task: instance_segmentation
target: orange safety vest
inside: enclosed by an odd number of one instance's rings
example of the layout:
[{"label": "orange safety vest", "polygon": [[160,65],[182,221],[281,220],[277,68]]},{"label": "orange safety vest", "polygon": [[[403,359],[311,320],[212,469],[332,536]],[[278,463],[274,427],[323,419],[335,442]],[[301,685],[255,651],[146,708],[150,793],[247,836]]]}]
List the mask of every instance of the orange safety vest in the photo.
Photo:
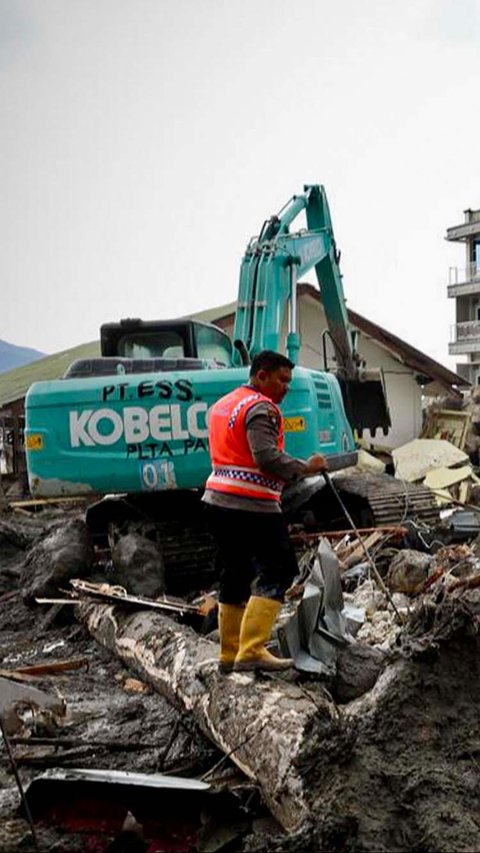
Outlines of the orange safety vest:
[{"label": "orange safety vest", "polygon": [[279,416],[279,433],[277,445],[280,451],[284,449],[283,418],[279,408],[266,396],[250,387],[241,386],[217,401],[211,409],[209,423],[209,434],[210,452],[213,470],[206,483],[206,489],[249,498],[279,502],[284,483],[281,479],[261,472],[256,464],[249,446],[245,421],[248,411],[255,405],[263,401],[275,408]]}]

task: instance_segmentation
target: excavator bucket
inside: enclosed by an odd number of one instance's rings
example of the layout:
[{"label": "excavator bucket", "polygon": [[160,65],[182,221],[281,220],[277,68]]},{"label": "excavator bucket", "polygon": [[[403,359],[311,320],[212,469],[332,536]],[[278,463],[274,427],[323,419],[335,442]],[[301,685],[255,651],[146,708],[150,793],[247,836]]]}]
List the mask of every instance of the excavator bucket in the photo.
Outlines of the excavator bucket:
[{"label": "excavator bucket", "polygon": [[364,430],[368,429],[373,437],[377,429],[381,429],[384,435],[388,434],[391,423],[387,402],[382,371],[369,370],[367,379],[339,379],[347,417],[352,427],[361,437]]}]

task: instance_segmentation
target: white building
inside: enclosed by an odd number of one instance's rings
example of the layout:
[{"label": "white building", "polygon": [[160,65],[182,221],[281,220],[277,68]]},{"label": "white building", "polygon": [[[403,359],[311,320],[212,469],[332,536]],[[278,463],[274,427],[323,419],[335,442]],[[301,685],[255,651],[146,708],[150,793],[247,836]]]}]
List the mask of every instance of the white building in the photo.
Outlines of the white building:
[{"label": "white building", "polygon": [[451,341],[449,345],[449,355],[466,355],[466,361],[457,364],[458,373],[473,384],[480,384],[480,210],[464,210],[465,223],[447,229],[446,240],[454,242],[462,242],[465,246],[465,265],[460,267],[450,267],[449,274],[448,296],[455,299],[455,323],[451,331]]},{"label": "white building", "polygon": [[[387,438],[380,433],[372,440],[375,444],[395,448],[418,436],[422,427],[422,396],[459,395],[458,387],[468,387],[467,381],[381,327],[353,311],[348,310],[350,323],[357,332],[357,349],[370,368],[379,367],[383,369],[392,425]],[[319,291],[310,284],[298,284],[298,320],[302,341],[299,362],[302,366],[318,369],[324,369],[322,334],[328,327]],[[198,319],[214,323],[232,335],[234,322],[235,302],[194,315]],[[332,347],[327,345],[327,367],[334,370],[333,352]],[[370,436],[366,434],[364,438],[369,440]]]}]

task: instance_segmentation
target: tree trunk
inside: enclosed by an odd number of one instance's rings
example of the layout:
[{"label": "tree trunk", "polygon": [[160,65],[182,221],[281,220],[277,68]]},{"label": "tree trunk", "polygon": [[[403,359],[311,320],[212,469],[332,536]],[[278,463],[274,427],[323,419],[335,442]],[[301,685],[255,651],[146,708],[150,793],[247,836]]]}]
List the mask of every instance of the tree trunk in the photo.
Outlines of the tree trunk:
[{"label": "tree trunk", "polygon": [[165,616],[147,611],[128,612],[112,606],[83,604],[79,606],[80,619],[100,643],[117,654],[125,663],[175,704],[191,714],[202,731],[234,761],[241,770],[260,785],[268,807],[286,829],[293,830],[308,818],[310,812],[308,774],[312,762],[317,764],[322,753],[332,753],[332,738],[337,745],[344,742],[336,705],[321,688],[312,693],[300,685],[269,676],[262,677],[246,674],[219,675],[216,666],[218,646]]}]

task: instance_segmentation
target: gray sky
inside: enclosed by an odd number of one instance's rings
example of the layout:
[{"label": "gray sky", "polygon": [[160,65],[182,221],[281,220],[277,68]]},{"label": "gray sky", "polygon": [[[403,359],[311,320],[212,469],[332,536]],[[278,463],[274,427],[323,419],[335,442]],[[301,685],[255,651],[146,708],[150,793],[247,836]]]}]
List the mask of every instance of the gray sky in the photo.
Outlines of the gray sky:
[{"label": "gray sky", "polygon": [[52,352],[97,338],[100,323],[126,316],[164,319],[230,301],[236,298],[239,264],[248,240],[305,183],[324,183],[328,194],[349,305],[444,363],[454,366],[446,354],[454,303],[445,296],[449,265],[464,265],[463,247],[444,242],[445,229],[462,221],[465,207],[480,208],[480,171],[478,165],[478,84],[480,69],[480,0],[296,0],[55,0],[0,0],[0,240],[0,339]]}]

